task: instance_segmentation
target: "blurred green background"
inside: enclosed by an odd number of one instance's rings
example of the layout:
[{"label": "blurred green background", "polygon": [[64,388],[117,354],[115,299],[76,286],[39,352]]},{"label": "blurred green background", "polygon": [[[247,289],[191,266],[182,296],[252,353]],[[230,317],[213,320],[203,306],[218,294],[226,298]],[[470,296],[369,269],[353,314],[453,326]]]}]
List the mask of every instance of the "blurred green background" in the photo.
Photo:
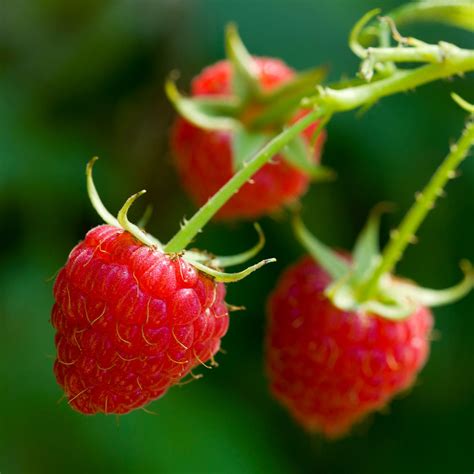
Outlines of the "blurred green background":
[{"label": "blurred green background", "polygon": [[[409,396],[398,397],[383,414],[376,414],[343,440],[331,443],[304,434],[268,394],[262,361],[265,297],[275,284],[279,272],[302,253],[284,220],[262,220],[269,241],[263,254],[278,257],[278,263],[229,288],[228,302],[247,306],[247,312],[233,314],[230,330],[222,344],[228,354],[219,356],[220,368],[205,373],[204,380],[170,390],[166,396],[150,406],[157,416],[138,411],[116,420],[114,416],[84,417],[57,400],[62,396],[53,376],[53,331],[49,322],[53,275],[88,229],[99,223],[85,193],[84,165],[93,154],[103,157],[96,168],[96,181],[105,202],[114,211],[137,189],[148,188],[146,200],[156,208],[149,230],[164,240],[173,234],[183,216],[190,216],[194,209],[179,187],[166,138],[174,114],[162,91],[165,77],[174,68],[180,69],[182,89],[201,68],[223,57],[223,27],[228,20],[237,22],[245,42],[254,54],[279,56],[298,69],[326,62],[334,79],[355,73],[358,63],[347,47],[347,34],[352,24],[367,10],[379,5],[387,10],[400,4],[396,1],[346,0],[116,0],[18,0],[2,3],[0,10],[0,349],[0,473],[366,473],[465,473],[474,470],[473,294],[458,303],[435,311],[438,336],[429,361]],[[448,97],[452,89],[472,101],[472,77],[430,85],[409,93],[384,100],[359,119],[353,113],[337,116],[329,125],[324,161],[339,172],[338,182],[314,186],[303,201],[306,224],[325,242],[350,248],[372,205],[383,200],[397,203],[397,211],[385,219],[383,235],[394,226],[459,134],[466,115]],[[474,158],[463,163],[461,178],[449,185],[447,198],[442,200],[419,233],[420,243],[409,249],[398,271],[426,286],[446,287],[459,279],[458,261],[464,257],[474,260]],[[210,225],[199,239],[198,246],[220,253],[242,250],[255,241],[251,224]],[[473,48],[472,35],[436,25],[424,25],[403,33],[415,33],[427,41],[448,40]]]}]

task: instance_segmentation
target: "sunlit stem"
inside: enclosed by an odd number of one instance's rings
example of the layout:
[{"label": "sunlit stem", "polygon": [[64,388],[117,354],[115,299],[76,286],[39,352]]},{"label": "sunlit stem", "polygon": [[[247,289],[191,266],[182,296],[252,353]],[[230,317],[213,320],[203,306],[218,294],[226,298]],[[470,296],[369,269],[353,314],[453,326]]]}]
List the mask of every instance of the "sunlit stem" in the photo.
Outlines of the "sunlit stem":
[{"label": "sunlit stem", "polygon": [[187,247],[204,226],[235,193],[266,163],[286,145],[313,122],[321,117],[325,113],[320,109],[312,111],[284,131],[272,140],[248,162],[244,164],[243,168],[239,171],[215,194],[206,203],[177,233],[166,245],[164,251],[170,253],[174,253],[179,252]]},{"label": "sunlit stem", "polygon": [[361,292],[361,302],[369,299],[377,290],[380,278],[385,274],[391,272],[403,255],[405,249],[413,239],[417,230],[429,212],[434,206],[435,201],[442,193],[447,182],[456,176],[456,170],[459,165],[466,157],[470,149],[474,144],[474,122],[470,121],[466,126],[458,142],[451,146],[451,151],[437,170],[423,191],[417,194],[416,201],[402,221],[398,229],[392,233],[390,241],[384,251],[380,262]]}]

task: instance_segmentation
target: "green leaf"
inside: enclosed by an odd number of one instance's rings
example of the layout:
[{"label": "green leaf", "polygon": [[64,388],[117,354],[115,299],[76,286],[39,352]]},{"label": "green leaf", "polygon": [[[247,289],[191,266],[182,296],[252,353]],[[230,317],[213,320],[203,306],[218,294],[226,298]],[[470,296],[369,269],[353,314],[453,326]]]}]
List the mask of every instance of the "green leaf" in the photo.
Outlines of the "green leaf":
[{"label": "green leaf", "polygon": [[247,161],[253,156],[267,143],[273,138],[272,135],[261,133],[250,132],[242,127],[240,127],[234,131],[232,140],[233,162],[234,171],[237,171],[243,167],[246,161]]},{"label": "green leaf", "polygon": [[334,178],[335,174],[331,169],[311,162],[309,158],[310,153],[310,149],[308,145],[302,137],[298,137],[293,140],[283,149],[282,154],[287,162],[296,168],[308,174],[313,180],[318,181],[332,179]]},{"label": "green leaf", "polygon": [[203,97],[188,98],[180,94],[174,82],[170,78],[165,85],[165,90],[168,97],[178,112],[187,120],[200,128],[211,130],[231,130],[241,127],[237,117],[241,110],[240,102],[236,98],[232,97],[222,99]]},{"label": "green leaf", "polygon": [[329,247],[322,243],[307,230],[299,216],[295,216],[293,223],[293,228],[297,238],[303,246],[310,254],[330,275],[334,280],[338,280],[348,276],[350,273],[350,267],[347,261],[335,252]]},{"label": "green leaf", "polygon": [[261,91],[259,80],[258,68],[254,60],[246,48],[239,35],[237,28],[233,23],[226,26],[226,32],[225,39],[227,56],[233,67],[233,91],[235,95],[244,101],[260,95]]}]

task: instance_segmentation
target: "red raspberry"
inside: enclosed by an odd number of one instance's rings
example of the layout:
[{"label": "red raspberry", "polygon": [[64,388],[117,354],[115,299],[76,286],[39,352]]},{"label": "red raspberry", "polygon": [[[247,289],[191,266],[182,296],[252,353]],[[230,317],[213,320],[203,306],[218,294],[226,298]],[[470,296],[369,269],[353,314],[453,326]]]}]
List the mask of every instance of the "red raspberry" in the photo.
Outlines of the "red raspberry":
[{"label": "red raspberry", "polygon": [[[233,176],[232,132],[219,130],[211,131],[198,128],[182,118],[178,118],[172,130],[171,145],[183,186],[198,206],[202,205]],[[261,168],[252,178],[252,183],[246,183],[221,209],[215,217],[222,219],[245,218],[252,219],[275,211],[299,198],[307,189],[310,179],[307,174],[286,163],[280,155],[276,155],[271,162]],[[229,61],[225,60],[208,67],[192,81],[192,96],[227,96],[231,95],[232,70]],[[261,87],[268,91],[294,78],[294,71],[281,61],[273,58],[254,58],[259,69]],[[323,132],[318,138],[313,159],[317,163],[324,140]],[[305,130],[303,136],[309,140],[318,124],[313,124]],[[300,112],[297,117],[301,117],[304,112]]]},{"label": "red raspberry", "polygon": [[55,304],[52,313],[52,323],[57,331],[55,340],[58,354],[54,367],[57,381],[63,388],[71,406],[84,414],[106,413],[123,414],[142,406],[161,396],[195,367],[211,359],[220,348],[220,340],[227,331],[229,322],[227,308],[224,301],[225,287],[199,272],[179,256],[175,258],[143,244],[122,229],[108,225],[101,225],[89,231],[85,239],[72,250],[67,262],[58,275],[54,289]]},{"label": "red raspberry", "polygon": [[432,313],[425,307],[421,306],[410,316],[396,323],[376,315],[359,312],[345,312],[335,307],[323,293],[331,280],[328,274],[309,257],[305,257],[284,273],[269,300],[268,308],[269,326],[266,349],[266,366],[273,394],[307,430],[314,432],[320,432],[329,437],[337,437],[347,432],[353,424],[371,412],[382,407],[398,392],[411,386],[429,354],[429,337],[433,322]]}]

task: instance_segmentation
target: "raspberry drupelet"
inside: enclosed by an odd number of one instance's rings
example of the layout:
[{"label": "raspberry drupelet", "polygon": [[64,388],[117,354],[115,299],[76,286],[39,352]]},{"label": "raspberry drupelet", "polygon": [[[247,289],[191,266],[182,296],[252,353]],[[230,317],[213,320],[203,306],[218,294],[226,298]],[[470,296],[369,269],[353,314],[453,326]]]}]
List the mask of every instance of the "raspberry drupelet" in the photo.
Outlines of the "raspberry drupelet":
[{"label": "raspberry drupelet", "polygon": [[143,244],[126,231],[109,225],[102,225],[89,231],[84,240],[73,249],[65,266],[58,275],[54,289],[55,303],[52,314],[52,322],[57,332],[55,338],[58,354],[54,369],[57,381],[63,388],[71,406],[82,413],[126,413],[161,396],[195,367],[212,359],[220,347],[220,341],[227,331],[229,320],[227,308],[224,301],[225,287],[197,270],[182,258],[171,256]]}]

